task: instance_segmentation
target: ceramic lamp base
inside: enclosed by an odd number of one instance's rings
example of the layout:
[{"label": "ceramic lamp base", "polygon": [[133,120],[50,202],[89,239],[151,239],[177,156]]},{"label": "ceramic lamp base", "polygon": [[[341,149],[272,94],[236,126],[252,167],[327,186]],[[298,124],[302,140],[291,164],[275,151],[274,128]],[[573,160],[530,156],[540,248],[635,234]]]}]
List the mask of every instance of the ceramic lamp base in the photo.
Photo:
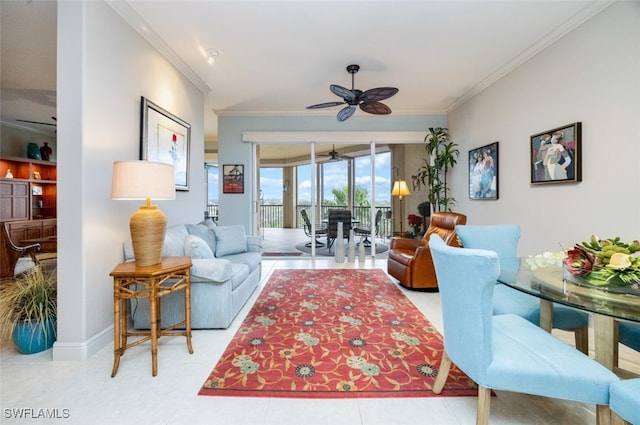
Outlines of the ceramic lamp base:
[{"label": "ceramic lamp base", "polygon": [[155,265],[161,263],[162,252],[167,222],[166,217],[157,206],[149,203],[141,206],[131,217],[130,222],[130,230],[136,266],[141,267]]}]

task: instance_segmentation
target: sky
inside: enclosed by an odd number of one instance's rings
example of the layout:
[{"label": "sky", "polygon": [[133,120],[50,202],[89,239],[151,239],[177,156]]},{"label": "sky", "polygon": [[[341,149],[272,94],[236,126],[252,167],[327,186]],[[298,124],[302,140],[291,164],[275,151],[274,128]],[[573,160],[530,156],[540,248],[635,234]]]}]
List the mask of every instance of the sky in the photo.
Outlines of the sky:
[{"label": "sky", "polygon": [[[386,204],[390,203],[391,179],[391,153],[376,154],[375,173],[375,195],[377,204]],[[260,168],[260,185],[264,201],[282,202],[283,189],[282,168]],[[338,161],[336,162],[328,162],[323,165],[325,185],[323,199],[333,200],[332,189],[342,190],[347,184],[347,161]],[[364,186],[370,193],[370,156],[355,158],[356,186]],[[298,201],[310,201],[311,188],[310,179],[310,165],[298,166]],[[213,173],[208,173],[209,200],[217,200],[218,177]]]}]

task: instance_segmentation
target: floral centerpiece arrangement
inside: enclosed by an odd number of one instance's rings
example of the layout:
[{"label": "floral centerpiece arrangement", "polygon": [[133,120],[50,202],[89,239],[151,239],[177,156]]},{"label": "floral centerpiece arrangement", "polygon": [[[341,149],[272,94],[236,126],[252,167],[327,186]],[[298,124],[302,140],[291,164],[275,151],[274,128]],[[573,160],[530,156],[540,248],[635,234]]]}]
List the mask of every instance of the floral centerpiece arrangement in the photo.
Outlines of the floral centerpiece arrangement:
[{"label": "floral centerpiece arrangement", "polygon": [[640,253],[640,242],[636,240],[629,243],[622,242],[619,237],[606,239],[601,239],[593,235],[588,242],[577,243],[573,248],[568,250],[564,263],[564,271],[571,277],[578,277],[590,284],[598,286],[623,286],[640,285],[640,257],[636,254]]},{"label": "floral centerpiece arrangement", "polygon": [[408,221],[411,228],[410,235],[414,238],[421,236],[421,229],[423,221],[423,219],[421,216],[413,214],[409,214],[408,217]]}]

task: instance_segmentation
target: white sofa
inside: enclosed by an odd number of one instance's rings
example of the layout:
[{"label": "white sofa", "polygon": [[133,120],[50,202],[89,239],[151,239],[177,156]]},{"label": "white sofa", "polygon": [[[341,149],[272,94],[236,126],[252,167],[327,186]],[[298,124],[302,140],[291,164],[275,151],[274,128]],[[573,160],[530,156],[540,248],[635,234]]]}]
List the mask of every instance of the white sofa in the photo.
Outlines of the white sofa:
[{"label": "white sofa", "polygon": [[[192,329],[205,329],[228,328],[238,313],[260,282],[261,276],[261,245],[262,239],[258,236],[246,236],[243,226],[218,226],[209,219],[197,224],[187,224],[168,226],[163,247],[163,256],[188,256],[192,258],[191,277],[191,311]],[[161,327],[167,327],[184,320],[184,295],[182,290],[162,297],[161,302]],[[134,329],[149,329],[149,303],[147,299],[131,300],[130,310]],[[124,242],[124,253],[125,261],[130,261],[134,259],[131,240]]]}]

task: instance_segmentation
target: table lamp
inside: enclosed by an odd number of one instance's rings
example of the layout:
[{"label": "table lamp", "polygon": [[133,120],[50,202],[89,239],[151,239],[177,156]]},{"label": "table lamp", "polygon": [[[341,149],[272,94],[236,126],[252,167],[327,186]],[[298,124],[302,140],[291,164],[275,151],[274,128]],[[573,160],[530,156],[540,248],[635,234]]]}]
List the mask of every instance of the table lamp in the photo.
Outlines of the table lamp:
[{"label": "table lamp", "polygon": [[166,217],[157,206],[151,204],[151,199],[164,200],[175,199],[175,176],[173,166],[168,164],[143,160],[134,160],[130,161],[115,161],[113,167],[111,199],[130,200],[145,199],[146,203],[139,208],[130,218],[130,230],[136,266],[150,266],[160,263],[167,222]]},{"label": "table lamp", "polygon": [[409,196],[410,192],[407,184],[405,180],[396,180],[392,189],[391,195],[399,197],[400,207],[400,233],[403,234],[403,225],[404,217],[403,213],[402,200],[403,196]]}]

